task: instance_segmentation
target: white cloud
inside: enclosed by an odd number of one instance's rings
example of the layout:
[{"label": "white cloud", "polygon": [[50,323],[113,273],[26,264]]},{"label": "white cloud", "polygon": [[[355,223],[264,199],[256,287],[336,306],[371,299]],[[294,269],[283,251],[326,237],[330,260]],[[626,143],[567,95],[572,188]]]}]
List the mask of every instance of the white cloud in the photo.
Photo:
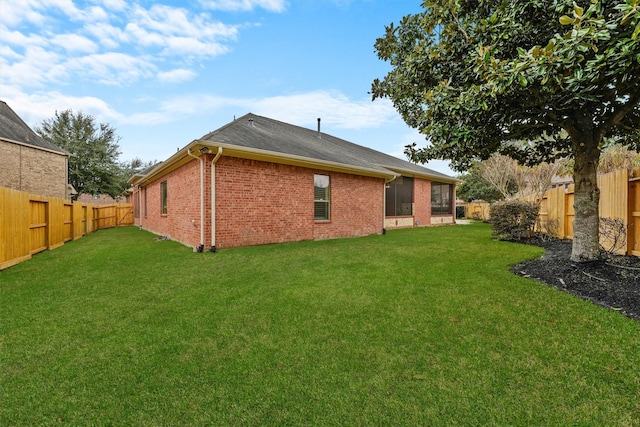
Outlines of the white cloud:
[{"label": "white cloud", "polygon": [[136,41],[136,43],[141,45],[145,47],[161,46],[164,44],[165,38],[160,34],[154,32],[150,32],[142,28],[136,23],[128,23],[124,30],[125,37],[127,38],[127,42]]},{"label": "white cloud", "polygon": [[256,8],[261,8],[271,12],[275,12],[279,13],[284,11],[286,7],[286,0],[201,0],[201,3],[207,8],[228,11],[250,11]]},{"label": "white cloud", "polygon": [[194,71],[185,69],[175,69],[170,71],[162,72],[158,73],[158,80],[162,82],[174,83],[178,83],[187,81],[191,79],[197,75]]},{"label": "white cloud", "polygon": [[47,38],[39,35],[32,34],[26,35],[17,31],[11,31],[4,26],[0,25],[0,38],[3,42],[3,44],[11,45],[15,47],[24,48],[31,46],[46,46],[48,42]]},{"label": "white cloud", "polygon": [[222,42],[228,40],[236,40],[239,27],[212,21],[206,14],[194,15],[183,9],[157,5],[148,10],[137,6],[134,12],[132,21],[126,26],[125,31],[130,37],[131,42],[136,41],[145,46],[155,46],[162,49],[161,54],[173,56],[201,57],[210,58],[226,53],[228,49]]},{"label": "white cloud", "polygon": [[162,50],[162,54],[167,55],[174,56],[179,54],[183,55],[198,56],[205,56],[214,57],[228,52],[229,49],[225,46],[217,43],[206,43],[193,38],[179,37],[173,37],[166,40],[166,47]]},{"label": "white cloud", "polygon": [[374,103],[369,100],[352,100],[340,93],[318,91],[307,93],[258,99],[221,97],[213,95],[191,94],[171,98],[159,103],[152,103],[160,106],[157,111],[137,114],[127,118],[128,124],[146,124],[151,116],[155,123],[168,123],[182,120],[187,117],[198,115],[212,116],[216,111],[234,109],[241,115],[251,112],[302,126],[315,126],[317,117],[321,117],[324,124],[337,128],[353,130],[381,128],[397,120],[397,114],[390,102],[383,100]]},{"label": "white cloud", "polygon": [[348,99],[344,94],[322,91],[316,91],[307,93],[267,98],[257,101],[253,105],[254,113],[274,117],[279,117],[284,121],[298,124],[314,122],[318,116],[322,118],[323,123],[328,123],[339,128],[348,129],[373,128],[382,126],[396,117],[396,112],[390,101],[382,100],[373,103],[370,99],[358,100]]},{"label": "white cloud", "polygon": [[88,35],[90,35],[94,37],[99,45],[104,49],[109,50],[116,50],[121,44],[127,40],[127,36],[122,29],[107,23],[101,23],[92,23],[85,26],[84,29]]},{"label": "white cloud", "polygon": [[9,85],[15,85],[19,87],[37,87],[55,81],[59,78],[63,78],[65,74],[59,67],[60,58],[58,54],[49,51],[38,46],[27,47],[24,54],[15,52],[11,55],[0,58],[0,64],[2,64],[2,73],[0,73],[0,82]]},{"label": "white cloud", "polygon": [[112,52],[113,53],[96,54],[73,58],[66,64],[69,70],[86,77],[90,77],[95,79],[99,82],[106,85],[127,86],[143,78],[152,78],[156,73],[156,68],[153,64],[141,57],[136,57],[122,53]]},{"label": "white cloud", "polygon": [[45,10],[43,2],[36,0],[3,0],[1,8],[2,14],[2,23],[8,26],[16,26],[24,22],[29,22],[35,25],[42,25],[46,18],[40,11]]},{"label": "white cloud", "polygon": [[98,98],[89,96],[81,97],[68,96],[58,92],[37,93],[33,94],[26,94],[10,87],[0,87],[3,94],[3,100],[27,123],[32,127],[36,127],[44,120],[50,119],[54,116],[56,111],[61,111],[71,107],[74,111],[81,111],[86,114],[90,114],[96,117],[97,121],[102,122],[108,122],[112,120],[120,120],[123,116],[115,111],[104,101]]},{"label": "white cloud", "polygon": [[[146,99],[143,101],[153,105],[160,105],[157,111],[144,112],[133,115],[127,118],[127,124],[146,124],[151,118],[154,124],[167,123],[179,121],[187,117],[199,114],[209,115],[217,110],[232,106],[239,106],[245,110],[248,100],[220,97],[211,95],[192,94],[169,98],[158,103],[157,100]],[[138,109],[144,109],[141,104]]]},{"label": "white cloud", "polygon": [[105,85],[131,85],[141,79],[160,77],[163,82],[178,82],[193,78],[193,73],[172,74],[171,69],[186,69],[198,62],[212,59],[229,51],[228,42],[237,39],[239,27],[215,21],[207,14],[164,5],[154,5],[147,9],[137,4],[130,6],[123,0],[92,0],[94,5],[76,4],[71,0],[2,0],[3,19],[0,25],[0,38],[3,42],[0,51],[0,84],[15,84],[24,89],[38,87],[48,83],[66,84],[87,78]]},{"label": "white cloud", "polygon": [[[15,60],[20,59],[22,56],[16,52],[11,48],[8,46],[4,45],[0,45],[0,65],[4,62],[7,62],[6,59]],[[3,57],[5,59],[3,62]]]},{"label": "white cloud", "polygon": [[104,21],[108,20],[109,16],[107,12],[103,8],[95,6],[86,10],[82,15],[83,21]]},{"label": "white cloud", "polygon": [[69,53],[93,53],[97,51],[98,45],[88,38],[75,34],[61,34],[53,37],[51,41],[53,44],[61,46]]},{"label": "white cloud", "polygon": [[124,10],[127,6],[127,2],[124,0],[95,0],[95,2],[101,4],[107,9],[113,11],[120,11]]}]

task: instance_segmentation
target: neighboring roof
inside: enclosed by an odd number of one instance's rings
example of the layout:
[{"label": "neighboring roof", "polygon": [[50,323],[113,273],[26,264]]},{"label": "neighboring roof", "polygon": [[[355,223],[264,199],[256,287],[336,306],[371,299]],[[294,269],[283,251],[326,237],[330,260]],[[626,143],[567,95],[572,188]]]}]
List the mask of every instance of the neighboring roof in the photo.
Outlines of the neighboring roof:
[{"label": "neighboring roof", "polygon": [[70,155],[66,151],[48,142],[37,134],[3,101],[0,101],[0,139],[15,143],[26,145],[65,155]]},{"label": "neighboring roof", "polygon": [[328,134],[297,126],[249,113],[208,134],[193,142],[153,169],[132,177],[128,182],[135,184],[147,183],[175,169],[188,161],[196,154],[221,152],[222,155],[260,160],[363,175],[381,177],[391,180],[400,175],[417,177],[449,183],[457,183],[461,181],[446,175],[411,163],[366,147],[355,144]]},{"label": "neighboring roof", "polygon": [[162,162],[158,162],[154,164],[150,166],[149,166],[143,170],[138,172],[131,177],[128,181],[130,183],[134,182],[148,175],[151,171],[157,167],[162,164]]}]

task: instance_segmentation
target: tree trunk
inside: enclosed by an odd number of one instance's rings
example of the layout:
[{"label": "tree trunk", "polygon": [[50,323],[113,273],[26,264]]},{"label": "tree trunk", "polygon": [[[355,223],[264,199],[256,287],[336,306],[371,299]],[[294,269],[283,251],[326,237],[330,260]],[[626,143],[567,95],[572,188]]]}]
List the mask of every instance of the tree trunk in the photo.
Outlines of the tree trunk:
[{"label": "tree trunk", "polygon": [[599,235],[599,205],[600,193],[597,181],[597,171],[600,153],[598,146],[600,141],[596,134],[592,133],[582,133],[576,137],[573,137],[574,165],[573,177],[575,186],[574,199],[574,205],[575,215],[573,231],[573,240],[571,260],[575,262],[589,262],[598,260],[600,256]]}]

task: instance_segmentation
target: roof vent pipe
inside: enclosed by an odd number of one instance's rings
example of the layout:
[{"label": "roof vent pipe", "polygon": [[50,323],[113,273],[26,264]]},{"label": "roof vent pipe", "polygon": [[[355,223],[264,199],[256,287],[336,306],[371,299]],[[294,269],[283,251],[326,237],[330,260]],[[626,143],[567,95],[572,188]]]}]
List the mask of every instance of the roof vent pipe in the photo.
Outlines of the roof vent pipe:
[{"label": "roof vent pipe", "polygon": [[317,137],[320,138],[321,138],[321,118],[317,118]]},{"label": "roof vent pipe", "polygon": [[255,121],[251,118],[248,120],[250,125],[253,127],[253,122]]}]

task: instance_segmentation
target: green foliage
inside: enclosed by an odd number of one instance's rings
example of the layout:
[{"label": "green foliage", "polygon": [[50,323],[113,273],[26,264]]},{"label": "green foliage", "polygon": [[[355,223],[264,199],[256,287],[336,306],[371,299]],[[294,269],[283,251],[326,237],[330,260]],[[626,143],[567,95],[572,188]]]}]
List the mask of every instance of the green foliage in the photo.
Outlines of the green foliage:
[{"label": "green foliage", "polygon": [[427,0],[421,13],[405,16],[397,27],[392,23],[375,45],[379,58],[390,63],[392,69],[382,80],[376,79],[372,85],[373,98],[389,97],[406,123],[423,133],[430,143],[427,147],[407,146],[405,152],[414,161],[423,162],[433,159],[448,159],[454,169],[464,171],[477,161],[487,159],[494,153],[504,154],[529,165],[573,157],[576,209],[573,260],[592,261],[599,252],[597,219],[598,211],[597,166],[604,137],[623,138],[634,150],[640,146],[640,10],[637,0],[592,1],[584,8],[570,0],[539,1],[519,0],[498,2],[490,0]]},{"label": "green foliage", "polygon": [[211,426],[386,425],[392,426],[501,425],[636,425],[638,407],[640,324],[611,311],[511,273],[508,266],[542,255],[539,247],[490,240],[490,227],[481,223],[465,226],[398,230],[379,236],[241,248],[198,254],[174,241],[155,241],[156,236],[133,227],[102,230],[0,272],[0,391],[0,426],[94,425],[99,426]]},{"label": "green foliage", "polygon": [[[571,1],[550,2],[521,0],[507,2],[450,0],[441,2],[425,2],[425,12],[404,17],[399,26],[389,25],[385,36],[377,40],[375,47],[380,58],[390,63],[392,69],[383,80],[376,79],[372,86],[373,98],[389,97],[408,124],[424,133],[432,144],[427,147],[408,146],[407,152],[414,160],[449,159],[458,170],[465,170],[477,159],[486,159],[496,151],[532,164],[575,154],[576,149],[596,148],[604,136],[627,135],[636,147],[640,138],[640,41],[637,36],[640,25],[640,9],[635,1],[595,1],[585,10],[575,7]],[[558,18],[569,10],[573,17],[568,25],[563,25]],[[518,140],[528,141],[524,145],[512,143]]]},{"label": "green foliage", "polygon": [[[475,200],[483,200],[489,202],[491,202],[502,199],[502,195],[496,188],[496,187],[484,179],[472,168],[468,173],[458,176],[463,182],[460,186],[456,187],[456,196],[468,202]],[[513,194],[517,189],[517,188],[514,183],[513,188]]]},{"label": "green foliage", "polygon": [[122,172],[117,160],[120,154],[118,142],[120,138],[116,135],[115,131],[110,125],[102,123],[97,125],[93,116],[79,112],[75,113],[70,109],[60,112],[56,111],[54,118],[42,122],[40,126],[35,131],[46,140],[72,153],[69,159],[69,181],[80,194],[84,193],[94,195],[107,194],[115,198],[121,195],[126,188],[121,179]]},{"label": "green foliage", "polygon": [[116,183],[116,187],[120,189],[120,194],[124,191],[130,187],[128,181],[132,176],[141,172],[157,163],[156,160],[146,162],[137,157],[129,161],[120,162],[118,166],[118,172],[115,178]]},{"label": "green foliage", "polygon": [[490,215],[493,232],[494,237],[510,240],[520,240],[528,238],[533,235],[540,207],[539,205],[532,202],[526,202],[514,200],[508,201],[500,201],[492,204],[490,210]]}]

